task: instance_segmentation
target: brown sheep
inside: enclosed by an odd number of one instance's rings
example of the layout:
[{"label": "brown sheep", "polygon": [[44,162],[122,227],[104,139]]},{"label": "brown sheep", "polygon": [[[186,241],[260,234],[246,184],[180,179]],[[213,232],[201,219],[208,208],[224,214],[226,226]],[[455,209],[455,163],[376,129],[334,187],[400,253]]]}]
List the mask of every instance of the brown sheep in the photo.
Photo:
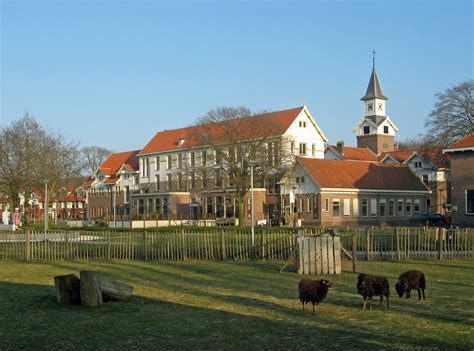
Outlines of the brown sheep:
[{"label": "brown sheep", "polygon": [[373,296],[380,296],[380,307],[383,301],[383,296],[385,296],[387,301],[387,308],[389,308],[389,298],[390,294],[389,283],[386,277],[382,276],[372,276],[364,274],[359,274],[357,284],[357,289],[358,293],[362,296],[364,300],[363,309],[365,309],[367,300],[369,301],[369,311],[371,308],[371,300]]},{"label": "brown sheep", "polygon": [[410,270],[405,272],[400,275],[398,281],[395,286],[395,288],[400,298],[403,297],[403,293],[407,294],[406,295],[406,299],[411,297],[410,291],[413,289],[418,291],[419,300],[421,300],[421,292],[425,300],[425,294],[424,290],[426,289],[426,282],[424,273],[418,270]]},{"label": "brown sheep", "polygon": [[298,284],[299,292],[299,298],[302,304],[303,311],[305,310],[305,306],[308,302],[312,302],[313,306],[313,315],[317,314],[316,313],[316,306],[323,300],[327,297],[328,291],[334,287],[330,281],[326,280],[321,280],[301,279]]}]

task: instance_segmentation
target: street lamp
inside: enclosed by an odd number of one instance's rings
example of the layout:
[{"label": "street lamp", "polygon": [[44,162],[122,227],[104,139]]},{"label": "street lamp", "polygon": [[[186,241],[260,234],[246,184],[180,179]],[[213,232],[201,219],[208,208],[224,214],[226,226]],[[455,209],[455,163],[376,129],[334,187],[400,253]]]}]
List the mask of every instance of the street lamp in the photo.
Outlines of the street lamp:
[{"label": "street lamp", "polygon": [[250,166],[251,176],[250,182],[251,188],[251,229],[252,243],[252,247],[256,246],[255,245],[255,239],[254,218],[254,189],[253,170],[254,166],[258,165],[258,162],[249,159],[248,164]]}]

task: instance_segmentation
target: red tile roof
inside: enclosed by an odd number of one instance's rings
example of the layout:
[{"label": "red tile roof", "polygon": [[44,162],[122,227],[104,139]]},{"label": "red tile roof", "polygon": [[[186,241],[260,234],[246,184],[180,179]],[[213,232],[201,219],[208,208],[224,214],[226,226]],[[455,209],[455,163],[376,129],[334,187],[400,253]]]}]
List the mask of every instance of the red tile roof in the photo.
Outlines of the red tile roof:
[{"label": "red tile roof", "polygon": [[381,153],[378,158],[379,158],[380,162],[385,156],[389,155],[396,160],[401,163],[402,163],[410,157],[415,152],[417,151],[413,150],[396,150],[398,151],[385,152]]},{"label": "red tile roof", "polygon": [[90,178],[85,181],[84,182],[82,185],[84,187],[90,187],[94,181],[94,179],[92,178]]},{"label": "red tile roof", "polygon": [[120,179],[117,177],[109,177],[111,178],[106,178],[104,182],[104,183],[109,184],[114,184]]},{"label": "red tile roof", "polygon": [[474,134],[470,134],[470,135],[449,146],[448,150],[451,149],[471,148],[474,148]]},{"label": "red tile roof", "polygon": [[[222,136],[226,129],[227,122],[219,122],[207,125],[199,125],[190,127],[158,132],[145,147],[141,150],[140,155],[152,153],[197,147],[203,144],[198,137],[201,133],[206,133],[216,141]],[[242,130],[239,140],[247,140],[253,138],[260,138],[274,136],[283,134],[303,109],[304,107],[290,109],[237,119],[230,121],[232,128],[239,128]],[[266,126],[264,128],[256,128],[256,125]],[[178,140],[184,140],[180,146]]]},{"label": "red tile roof", "polygon": [[[354,160],[367,161],[378,162],[378,157],[371,151],[367,148],[361,148],[344,146],[343,151],[343,155],[346,160]],[[337,146],[332,146],[333,149],[337,151]]]},{"label": "red tile roof", "polygon": [[429,191],[426,187],[407,165],[377,163],[356,161],[303,158],[299,157],[300,162],[323,188],[365,189],[378,190],[395,190],[418,191]]},{"label": "red tile roof", "polygon": [[135,170],[137,170],[139,163],[137,155],[141,150],[133,150],[135,151],[130,151],[118,153],[113,153],[99,166],[99,170],[103,172],[105,175],[112,176],[116,174],[123,164],[127,164]]}]

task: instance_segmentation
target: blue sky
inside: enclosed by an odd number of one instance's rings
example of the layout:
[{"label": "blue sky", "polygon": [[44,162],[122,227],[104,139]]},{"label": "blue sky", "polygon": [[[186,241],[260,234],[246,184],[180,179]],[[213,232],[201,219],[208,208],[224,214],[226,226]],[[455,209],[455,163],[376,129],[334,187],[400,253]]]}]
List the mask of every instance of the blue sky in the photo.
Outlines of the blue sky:
[{"label": "blue sky", "polygon": [[312,2],[278,1],[167,2],[151,1],[1,1],[1,61],[0,124],[5,125],[29,112],[44,125],[86,145],[100,145],[117,151],[142,148],[157,131],[185,126],[216,106],[247,106],[256,111],[267,109],[278,110],[307,105],[318,123],[332,143],[344,139],[348,145],[356,144],[352,129],[363,115],[361,98],[365,92],[372,67],[372,49],[377,50],[377,69],[385,94],[389,97],[387,112],[399,127],[401,140],[423,132],[423,122],[433,107],[436,93],[473,77],[473,1],[316,1]]}]

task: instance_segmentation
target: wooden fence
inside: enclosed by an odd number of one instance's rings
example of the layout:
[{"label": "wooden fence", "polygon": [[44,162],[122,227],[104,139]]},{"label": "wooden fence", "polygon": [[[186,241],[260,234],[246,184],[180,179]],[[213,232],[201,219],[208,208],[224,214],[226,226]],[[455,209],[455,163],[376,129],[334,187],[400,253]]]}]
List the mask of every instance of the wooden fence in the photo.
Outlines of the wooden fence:
[{"label": "wooden fence", "polygon": [[348,229],[340,233],[343,250],[348,256],[352,256],[355,251],[356,259],[371,260],[392,260],[415,259],[441,259],[470,258],[474,257],[474,229],[470,228],[463,229],[455,228],[448,229],[444,228],[420,227],[407,228],[401,227],[381,229],[376,228],[360,229]]},{"label": "wooden fence", "polygon": [[[285,260],[295,253],[296,245],[296,231],[286,228],[275,231],[256,231],[255,236],[255,244],[253,248],[250,230],[223,230],[185,230],[171,229],[163,232],[111,231],[80,231],[48,232],[45,236],[44,232],[0,232],[0,260],[42,261],[65,260],[185,260],[189,259],[206,260],[217,260],[232,259],[237,260],[256,259]],[[381,229],[353,229],[339,230],[341,241],[341,250],[349,257],[355,255],[357,259],[372,260],[435,259],[474,258],[474,229],[412,228],[397,228]],[[303,235],[319,235],[329,231],[323,228],[303,229]]]},{"label": "wooden fence", "polygon": [[295,246],[296,237],[293,231],[283,230],[279,232],[255,232],[255,246],[252,248],[252,239],[249,231],[230,231],[220,230],[192,232],[181,230],[165,232],[116,232],[112,231],[98,232],[54,232],[45,234],[41,232],[0,233],[0,260],[46,261],[57,260],[185,260],[189,259],[206,260],[222,260],[227,259],[242,260],[255,258],[283,260],[287,258]]},{"label": "wooden fence", "polygon": [[297,235],[297,240],[298,250],[297,269],[299,274],[341,274],[341,258],[340,237],[335,235],[323,234],[324,235],[310,236]]}]

